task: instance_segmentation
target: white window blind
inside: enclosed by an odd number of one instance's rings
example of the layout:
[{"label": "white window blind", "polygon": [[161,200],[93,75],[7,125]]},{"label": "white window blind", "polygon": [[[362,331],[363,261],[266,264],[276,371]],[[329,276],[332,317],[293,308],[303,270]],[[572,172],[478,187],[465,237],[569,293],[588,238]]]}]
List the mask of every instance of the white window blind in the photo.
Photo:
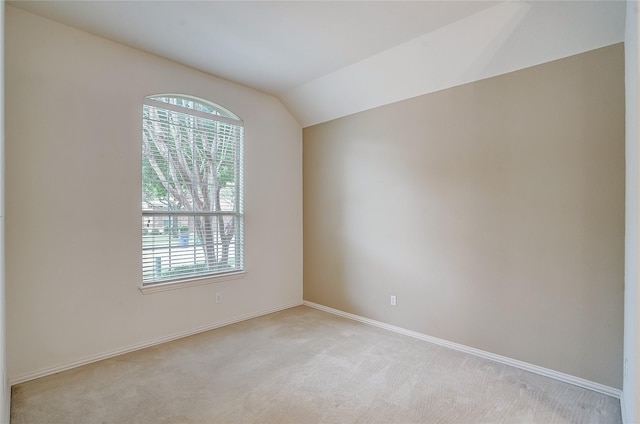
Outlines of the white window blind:
[{"label": "white window blind", "polygon": [[143,107],[142,164],[142,255],[143,285],[241,271],[243,266],[242,169],[243,123],[236,115],[220,106],[186,96],[160,95],[146,98]]}]

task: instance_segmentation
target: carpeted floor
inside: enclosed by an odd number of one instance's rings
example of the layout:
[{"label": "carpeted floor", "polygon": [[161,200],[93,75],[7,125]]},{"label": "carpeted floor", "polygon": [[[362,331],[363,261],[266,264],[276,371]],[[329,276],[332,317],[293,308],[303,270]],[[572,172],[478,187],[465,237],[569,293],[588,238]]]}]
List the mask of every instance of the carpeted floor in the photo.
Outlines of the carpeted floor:
[{"label": "carpeted floor", "polygon": [[78,368],[12,387],[11,422],[35,424],[112,423],[370,423],[621,423],[620,406],[616,399],[574,386],[309,308],[301,306]]}]

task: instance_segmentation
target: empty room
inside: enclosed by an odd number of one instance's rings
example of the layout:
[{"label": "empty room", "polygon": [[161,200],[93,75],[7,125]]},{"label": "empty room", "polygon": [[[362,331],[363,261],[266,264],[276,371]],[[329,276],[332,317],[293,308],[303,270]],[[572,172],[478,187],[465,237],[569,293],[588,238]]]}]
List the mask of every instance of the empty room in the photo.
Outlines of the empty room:
[{"label": "empty room", "polygon": [[640,423],[638,344],[639,214],[638,131],[638,5],[637,1],[61,1],[4,1],[3,6],[3,107],[0,314],[1,423]]}]

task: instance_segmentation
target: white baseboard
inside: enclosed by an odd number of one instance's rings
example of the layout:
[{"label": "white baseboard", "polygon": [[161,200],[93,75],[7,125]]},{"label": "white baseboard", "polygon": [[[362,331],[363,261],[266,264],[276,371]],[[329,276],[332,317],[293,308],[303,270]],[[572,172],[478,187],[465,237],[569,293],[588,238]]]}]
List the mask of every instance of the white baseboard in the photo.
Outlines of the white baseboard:
[{"label": "white baseboard", "polygon": [[114,350],[82,359],[77,361],[43,369],[11,378],[9,382],[12,385],[21,383],[77,367],[120,355],[193,335],[218,328],[283,310],[302,305],[301,301],[276,307],[241,316],[182,332],[130,346]]},{"label": "white baseboard", "polygon": [[381,328],[459,351],[534,373],[597,392],[616,398],[621,399],[622,395],[621,390],[584,379],[521,361],[460,344],[441,339],[388,324],[342,311],[322,305],[307,301],[303,301],[304,305],[350,319]]}]

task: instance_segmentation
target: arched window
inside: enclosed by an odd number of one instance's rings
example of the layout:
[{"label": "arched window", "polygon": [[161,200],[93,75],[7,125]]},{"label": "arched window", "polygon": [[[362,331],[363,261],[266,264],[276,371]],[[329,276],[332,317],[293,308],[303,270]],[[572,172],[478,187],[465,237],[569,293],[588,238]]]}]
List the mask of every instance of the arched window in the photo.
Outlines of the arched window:
[{"label": "arched window", "polygon": [[243,267],[242,165],[243,123],[239,117],[221,106],[189,96],[168,94],[145,97],[143,108],[142,133],[142,255],[143,285],[241,271]]}]

